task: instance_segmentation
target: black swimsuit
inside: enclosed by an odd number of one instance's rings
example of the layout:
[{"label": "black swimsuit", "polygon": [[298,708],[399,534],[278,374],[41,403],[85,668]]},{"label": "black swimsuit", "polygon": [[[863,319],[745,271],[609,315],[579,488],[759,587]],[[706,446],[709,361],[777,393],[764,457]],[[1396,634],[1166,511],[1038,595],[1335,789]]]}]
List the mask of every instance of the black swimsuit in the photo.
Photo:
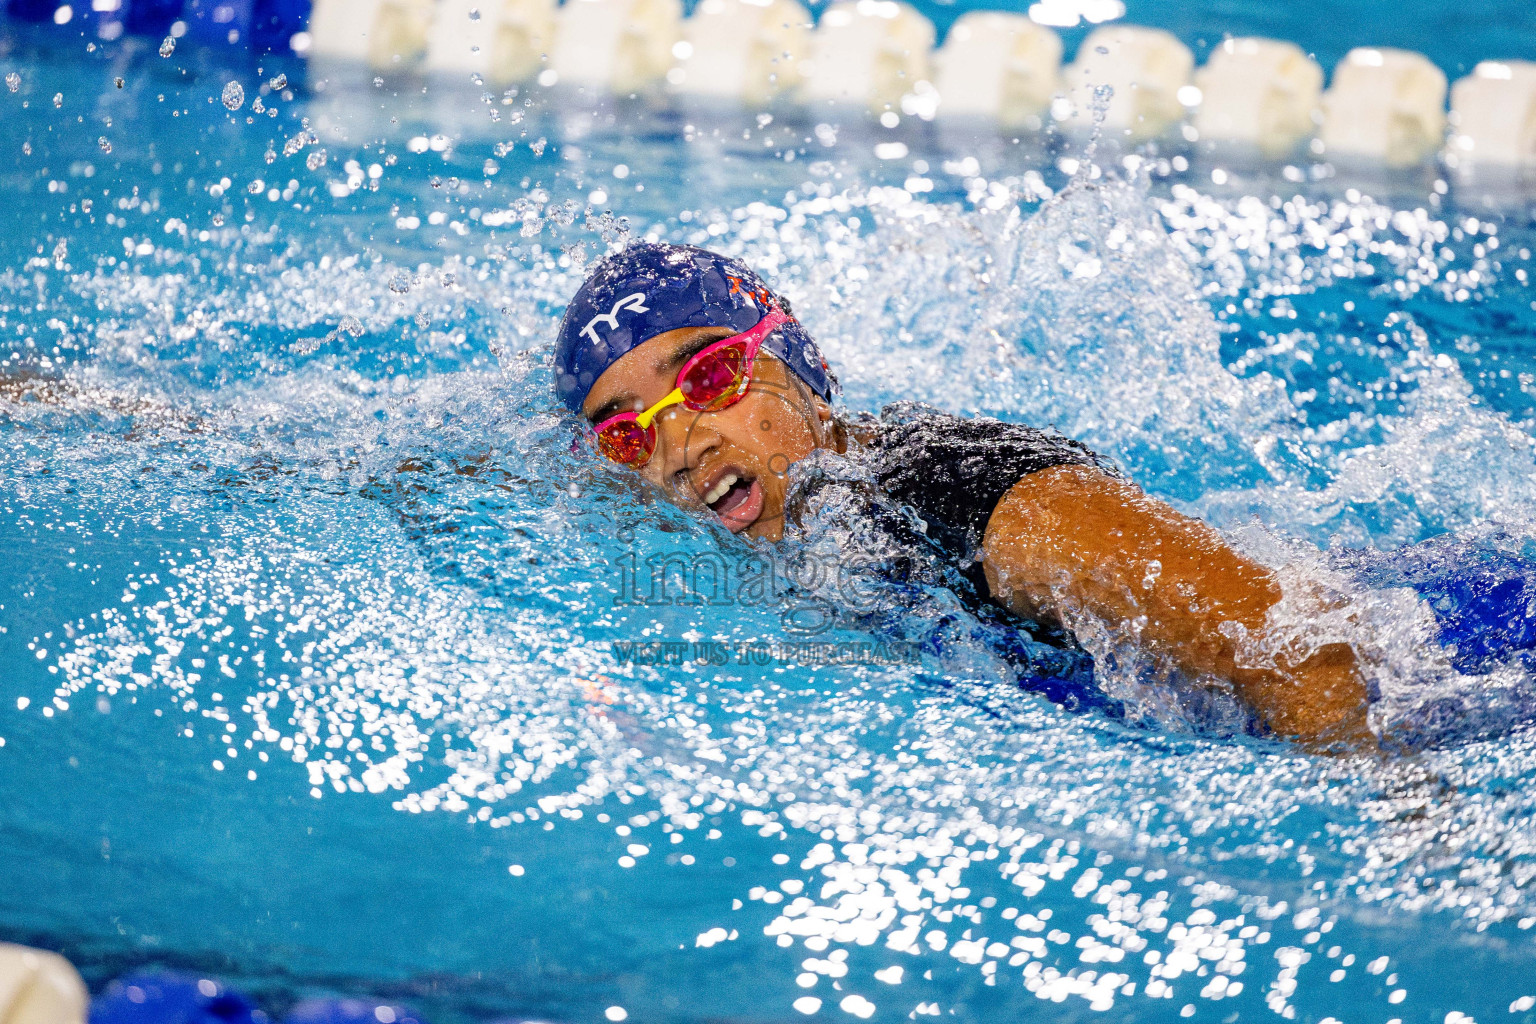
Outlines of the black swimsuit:
[{"label": "black swimsuit", "polygon": [[[847,425],[860,444],[850,445],[849,461],[864,468],[880,496],[861,517],[897,554],[885,557],[884,574],[898,584],[911,584],[915,601],[919,591],[936,584],[954,592],[971,617],[964,623],[942,615],[922,644],[932,653],[939,655],[959,630],[972,640],[979,639],[1010,664],[1020,685],[1071,709],[1097,707],[1118,717],[1122,707],[1094,683],[1091,658],[1066,631],[1017,617],[991,600],[978,555],[988,520],[1002,497],[1024,476],[1060,465],[1091,466],[1113,473],[1115,469],[1087,447],[1060,435],[994,419],[957,417],[912,401],[885,406],[878,419],[867,414]],[[815,473],[801,483],[799,495],[812,497],[829,483],[848,483]]]},{"label": "black swimsuit", "polygon": [[915,510],[929,526],[929,535],[952,555],[970,562],[979,548],[989,519],[1000,500],[1021,478],[1041,470],[1068,465],[1111,469],[1097,454],[1076,441],[1024,425],[983,418],[962,418],[913,402],[901,402],[883,408],[869,451],[877,482],[886,494]]}]

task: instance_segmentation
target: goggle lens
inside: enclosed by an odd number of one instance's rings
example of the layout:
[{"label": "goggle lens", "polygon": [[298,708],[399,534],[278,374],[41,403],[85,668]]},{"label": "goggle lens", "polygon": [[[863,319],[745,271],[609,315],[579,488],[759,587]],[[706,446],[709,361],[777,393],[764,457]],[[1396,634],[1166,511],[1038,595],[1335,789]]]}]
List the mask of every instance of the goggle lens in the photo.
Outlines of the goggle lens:
[{"label": "goggle lens", "polygon": [[621,420],[608,424],[597,436],[597,444],[603,455],[621,464],[633,466],[643,465],[654,451],[654,431],[650,428],[643,428],[633,420]]},{"label": "goggle lens", "polygon": [[657,441],[655,430],[649,423],[654,415],[680,400],[685,407],[696,412],[715,412],[733,405],[748,390],[753,360],[760,346],[771,331],[792,319],[775,307],[750,330],[708,346],[686,364],[677,379],[677,390],[644,412],[620,414],[601,424],[596,430],[598,448],[606,457],[632,468],[642,467],[654,453]]},{"label": "goggle lens", "polygon": [[713,411],[733,402],[741,394],[745,371],[745,346],[732,346],[708,354],[692,363],[679,381],[686,406],[695,411]]}]

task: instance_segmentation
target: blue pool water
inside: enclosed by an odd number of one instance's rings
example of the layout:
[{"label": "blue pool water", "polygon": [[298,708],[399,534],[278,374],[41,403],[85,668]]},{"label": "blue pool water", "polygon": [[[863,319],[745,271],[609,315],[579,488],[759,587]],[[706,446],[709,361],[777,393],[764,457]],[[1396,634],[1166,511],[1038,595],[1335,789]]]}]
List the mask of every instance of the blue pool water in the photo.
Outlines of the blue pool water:
[{"label": "blue pool water", "polygon": [[[891,133],[846,120],[492,95],[466,83],[336,74],[317,92],[299,65],[221,66],[215,55],[108,49],[58,56],[19,40],[0,59],[19,87],[0,92],[0,173],[10,205],[0,255],[0,937],[64,951],[96,987],[130,969],[164,966],[223,978],[277,1013],[310,994],[366,994],[411,1003],[440,1023],[499,1019],[679,1021],[894,1020],[1536,1020],[1536,760],[1528,668],[1512,657],[1462,675],[1433,641],[1436,610],[1396,580],[1359,574],[1360,555],[1440,538],[1458,558],[1530,557],[1536,534],[1533,234],[1522,200],[1495,205],[1430,173],[1363,182],[1265,168],[1210,185],[1219,158],[1184,150],[1191,167],[1089,174],[1078,141],[969,138],[922,124]],[[1019,689],[977,622],[941,590],[897,592],[874,576],[832,577],[869,554],[832,512],[776,555],[800,585],[772,599],[684,605],[643,599],[632,572],[655,561],[741,567],[747,549],[581,454],[550,396],[547,339],[584,263],[637,235],[694,241],[744,254],[781,286],[840,371],[851,410],[902,398],[1059,427],[1111,456],[1147,489],[1223,527],[1243,550],[1338,598],[1310,635],[1364,637],[1384,723],[1425,733],[1423,751],[1381,762],[1332,759],[1225,735],[1219,710],[1172,702],[1110,630],[1083,632],[1126,719],[1064,710]],[[926,644],[920,663],[821,664],[787,643],[890,644]],[[625,654],[646,643],[717,644],[725,664],[641,664]],[[883,162],[871,150],[894,136],[909,154]],[[218,101],[230,79],[246,94],[234,113]],[[816,618],[854,602],[863,618]]]}]

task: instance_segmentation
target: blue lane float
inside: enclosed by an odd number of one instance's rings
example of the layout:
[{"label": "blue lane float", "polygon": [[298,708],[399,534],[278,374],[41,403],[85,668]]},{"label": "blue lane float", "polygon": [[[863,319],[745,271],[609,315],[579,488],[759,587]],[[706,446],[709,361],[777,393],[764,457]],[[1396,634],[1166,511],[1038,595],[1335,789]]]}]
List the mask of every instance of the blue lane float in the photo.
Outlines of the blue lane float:
[{"label": "blue lane float", "polygon": [[310,0],[72,0],[62,3],[57,0],[8,0],[3,9],[15,21],[44,25],[50,23],[110,41],[123,34],[154,36],[168,34],[179,21],[182,30],[193,38],[208,44],[239,46],[261,52],[288,52],[295,36],[305,31],[309,18]]},{"label": "blue lane float", "polygon": [[211,979],[168,973],[129,975],[111,982],[91,1004],[89,1024],[270,1024],[270,1018],[245,996]]},{"label": "blue lane float", "polygon": [[[272,1019],[248,997],[212,979],[168,973],[134,974],[114,981],[91,1003],[89,1024],[271,1024]],[[318,998],[299,1001],[282,1020],[282,1024],[429,1024],[423,1017],[407,1007],[371,999],[341,998]]]},{"label": "blue lane float", "polygon": [[284,1018],[283,1024],[428,1024],[423,1018],[407,1008],[392,1004],[360,999],[314,999],[301,1002]]},{"label": "blue lane float", "polygon": [[190,36],[210,43],[238,45],[243,39],[252,50],[287,52],[292,37],[303,30],[308,22],[310,5],[308,0],[186,0],[182,19],[188,24]]},{"label": "blue lane float", "polygon": [[184,0],[135,0],[128,4],[122,19],[126,32],[135,35],[161,36],[169,33],[173,24],[181,18]]}]

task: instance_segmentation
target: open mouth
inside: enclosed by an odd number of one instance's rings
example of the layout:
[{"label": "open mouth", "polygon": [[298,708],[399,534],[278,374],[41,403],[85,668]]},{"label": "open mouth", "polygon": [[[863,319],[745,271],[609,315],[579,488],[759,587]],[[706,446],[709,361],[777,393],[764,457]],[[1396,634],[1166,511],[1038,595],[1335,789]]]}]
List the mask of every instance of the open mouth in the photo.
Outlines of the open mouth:
[{"label": "open mouth", "polygon": [[740,532],[752,524],[761,515],[764,499],[761,483],[757,479],[729,471],[702,496],[705,503],[733,533]]}]

